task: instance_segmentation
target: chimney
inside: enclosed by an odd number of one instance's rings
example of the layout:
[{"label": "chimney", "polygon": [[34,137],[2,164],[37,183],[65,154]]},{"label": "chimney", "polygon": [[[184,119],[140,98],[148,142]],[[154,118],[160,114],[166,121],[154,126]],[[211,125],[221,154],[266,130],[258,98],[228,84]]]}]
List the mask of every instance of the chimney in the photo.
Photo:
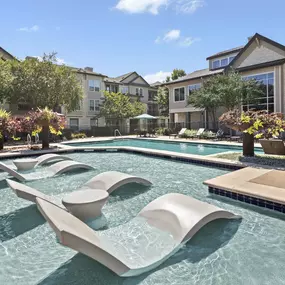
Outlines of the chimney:
[{"label": "chimney", "polygon": [[91,67],[85,67],[84,70],[89,72],[93,72],[93,68]]}]

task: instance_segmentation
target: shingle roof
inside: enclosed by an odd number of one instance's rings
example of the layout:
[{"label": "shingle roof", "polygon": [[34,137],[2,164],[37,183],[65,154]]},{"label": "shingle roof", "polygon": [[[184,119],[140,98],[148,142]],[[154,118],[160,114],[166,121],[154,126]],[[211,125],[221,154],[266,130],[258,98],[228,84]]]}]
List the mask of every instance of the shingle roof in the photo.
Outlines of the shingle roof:
[{"label": "shingle roof", "polygon": [[206,69],[198,70],[186,75],[186,76],[181,77],[176,80],[171,81],[167,83],[165,83],[165,85],[174,84],[179,82],[188,81],[186,80],[196,79],[208,76],[215,74],[221,73],[225,70],[224,69],[214,70],[209,70],[208,68]]},{"label": "shingle roof", "polygon": [[150,85],[150,86],[155,87],[162,85],[163,84],[159,81],[158,81],[156,82],[155,82],[151,84]]},{"label": "shingle roof", "polygon": [[121,75],[112,79],[116,80],[114,81],[119,81],[119,82],[123,80],[132,74],[135,73],[134,71],[132,72],[130,72],[126,74]]},{"label": "shingle roof", "polygon": [[224,55],[229,54],[233,52],[238,52],[244,48],[244,46],[240,46],[238,47],[237,47],[230,49],[219,52],[208,57],[207,60],[217,57]]}]

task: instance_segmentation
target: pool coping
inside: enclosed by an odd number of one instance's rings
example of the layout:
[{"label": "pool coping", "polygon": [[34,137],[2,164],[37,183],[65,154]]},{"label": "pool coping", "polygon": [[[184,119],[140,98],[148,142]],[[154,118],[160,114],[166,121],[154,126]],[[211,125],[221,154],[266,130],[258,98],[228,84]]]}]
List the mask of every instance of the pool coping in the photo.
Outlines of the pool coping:
[{"label": "pool coping", "polygon": [[[169,143],[185,143],[197,145],[198,144],[221,147],[228,147],[233,149],[238,148],[242,148],[242,144],[240,143],[235,142],[215,141],[202,140],[190,139],[176,138],[178,139],[170,139],[164,136],[165,137],[145,137],[147,138],[132,136],[123,136],[119,137],[106,137],[92,138],[73,140],[62,142],[59,144],[65,145],[69,145],[81,143],[83,144],[94,143],[106,142],[123,139],[137,140],[148,141],[146,140],[151,140],[157,142],[159,141]],[[259,143],[255,143],[254,147],[257,149],[262,149],[262,147]]]}]

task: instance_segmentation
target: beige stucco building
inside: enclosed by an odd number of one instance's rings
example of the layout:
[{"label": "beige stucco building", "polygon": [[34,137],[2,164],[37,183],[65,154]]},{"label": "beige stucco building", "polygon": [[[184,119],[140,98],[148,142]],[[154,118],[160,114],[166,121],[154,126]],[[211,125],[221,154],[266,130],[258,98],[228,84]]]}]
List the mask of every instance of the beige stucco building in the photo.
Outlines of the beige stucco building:
[{"label": "beige stucco building", "polygon": [[[185,126],[189,128],[194,128],[205,127],[211,129],[213,128],[212,122],[210,118],[203,109],[197,109],[187,103],[189,95],[191,97],[191,91],[201,87],[205,79],[220,73],[226,73],[232,68],[238,71],[245,79],[250,78],[254,78],[262,84],[264,91],[264,95],[259,99],[259,103],[255,105],[245,105],[240,107],[244,110],[252,109],[273,111],[285,113],[284,97],[285,75],[285,46],[274,41],[259,34],[255,34],[253,37],[249,38],[246,45],[217,53],[207,58],[209,68],[196,71],[176,80],[165,84],[169,89],[169,102],[170,122]],[[223,111],[222,107],[218,112],[217,118]]]},{"label": "beige stucco building", "polygon": [[132,72],[113,78],[107,76],[99,73],[93,72],[92,68],[88,67],[84,69],[80,69],[76,71],[83,88],[84,96],[83,100],[77,110],[70,113],[66,113],[68,126],[75,130],[88,130],[94,127],[117,126],[122,131],[128,131],[122,129],[125,128],[130,124],[129,120],[124,121],[123,123],[115,118],[111,118],[107,119],[99,116],[100,112],[100,106],[102,105],[104,98],[104,91],[115,92],[115,93],[120,92],[135,99],[139,98],[141,102],[145,105],[145,112],[158,117],[158,109],[157,105],[154,101],[154,98],[157,92],[157,87],[149,85],[137,72]]}]

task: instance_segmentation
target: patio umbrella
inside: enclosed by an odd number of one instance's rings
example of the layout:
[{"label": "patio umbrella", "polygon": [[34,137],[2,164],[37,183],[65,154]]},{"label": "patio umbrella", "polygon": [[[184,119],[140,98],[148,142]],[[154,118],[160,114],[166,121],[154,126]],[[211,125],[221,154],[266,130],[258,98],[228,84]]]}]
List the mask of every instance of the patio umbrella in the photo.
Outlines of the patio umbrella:
[{"label": "patio umbrella", "polygon": [[134,119],[145,119],[146,120],[157,119],[157,118],[148,114],[144,114],[134,117]]},{"label": "patio umbrella", "polygon": [[157,118],[148,114],[144,114],[134,117],[134,119],[138,119],[143,121],[144,129],[148,130],[146,129],[148,129],[146,121],[149,120],[157,119]]}]

